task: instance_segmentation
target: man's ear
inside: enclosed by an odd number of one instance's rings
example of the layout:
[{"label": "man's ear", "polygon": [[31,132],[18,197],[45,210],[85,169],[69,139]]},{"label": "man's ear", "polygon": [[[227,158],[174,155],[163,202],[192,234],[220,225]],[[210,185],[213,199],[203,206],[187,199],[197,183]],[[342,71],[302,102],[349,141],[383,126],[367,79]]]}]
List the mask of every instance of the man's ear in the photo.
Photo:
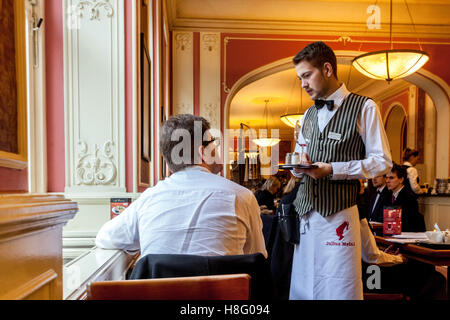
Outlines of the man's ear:
[{"label": "man's ear", "polygon": [[325,76],[329,78],[333,76],[333,68],[331,64],[332,63],[326,62],[325,62],[323,66],[323,71]]},{"label": "man's ear", "polygon": [[197,161],[196,159],[196,164],[201,164],[204,160],[204,153],[205,147],[202,145],[200,145],[197,150],[197,157],[195,157],[199,160]]}]

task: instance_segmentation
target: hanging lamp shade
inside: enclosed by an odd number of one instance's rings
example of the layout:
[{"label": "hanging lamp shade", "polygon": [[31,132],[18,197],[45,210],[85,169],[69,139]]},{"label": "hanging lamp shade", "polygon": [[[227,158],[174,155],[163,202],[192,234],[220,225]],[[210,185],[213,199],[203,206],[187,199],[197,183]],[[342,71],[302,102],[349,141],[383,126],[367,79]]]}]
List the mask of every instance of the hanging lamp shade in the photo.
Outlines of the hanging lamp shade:
[{"label": "hanging lamp shade", "polygon": [[281,141],[281,139],[275,138],[257,138],[259,139],[254,139],[253,142],[261,147],[271,147],[277,144]]},{"label": "hanging lamp shade", "polygon": [[300,85],[300,102],[298,105],[298,109],[296,113],[288,112],[289,105],[292,97],[293,92],[296,86],[296,82],[300,79],[295,75],[293,83],[291,90],[291,95],[289,99],[289,101],[286,108],[285,114],[281,115],[280,118],[283,123],[290,127],[295,128],[296,125],[298,121],[300,122],[304,115],[304,111],[301,110],[303,105],[303,90]]},{"label": "hanging lamp shade", "polygon": [[[256,144],[261,147],[271,147],[277,144],[282,140],[278,138],[273,138],[263,137],[261,138],[251,140]],[[266,132],[268,132],[268,116],[269,112],[268,107],[268,103],[271,101],[276,101],[280,99],[274,98],[257,98],[253,100],[256,102],[263,100],[265,104],[264,111],[265,122],[266,128]]]},{"label": "hanging lamp shade", "polygon": [[297,113],[299,114],[285,114],[280,117],[281,121],[287,125],[293,128],[294,128],[297,122],[297,121],[301,121],[302,117],[303,119],[304,114],[303,114]]},{"label": "hanging lamp shade", "polygon": [[[390,0],[390,50],[384,50],[366,53],[356,57],[353,59],[352,64],[357,70],[366,76],[374,79],[390,81],[408,76],[420,69],[429,59],[429,55],[423,51],[418,37],[417,39],[420,50],[406,49],[393,49],[392,32],[392,0]],[[415,26],[406,0],[404,1],[413,27],[415,31]]]},{"label": "hanging lamp shade", "polygon": [[354,58],[352,62],[353,66],[361,73],[368,77],[379,80],[385,80],[389,82],[393,80],[405,77],[417,71],[429,60],[429,56],[426,52],[418,50],[396,49],[398,50],[386,50],[367,53]]}]

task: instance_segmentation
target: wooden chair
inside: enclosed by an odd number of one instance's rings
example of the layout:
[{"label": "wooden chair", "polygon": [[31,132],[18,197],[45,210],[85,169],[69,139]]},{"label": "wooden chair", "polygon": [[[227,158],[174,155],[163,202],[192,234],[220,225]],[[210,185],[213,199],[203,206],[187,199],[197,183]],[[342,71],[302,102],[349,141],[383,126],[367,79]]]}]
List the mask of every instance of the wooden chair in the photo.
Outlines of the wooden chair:
[{"label": "wooden chair", "polygon": [[227,275],[218,275],[151,279],[135,280],[113,281],[93,282],[87,285],[87,294],[88,300],[249,300],[250,294],[250,276],[247,274],[229,274]]}]

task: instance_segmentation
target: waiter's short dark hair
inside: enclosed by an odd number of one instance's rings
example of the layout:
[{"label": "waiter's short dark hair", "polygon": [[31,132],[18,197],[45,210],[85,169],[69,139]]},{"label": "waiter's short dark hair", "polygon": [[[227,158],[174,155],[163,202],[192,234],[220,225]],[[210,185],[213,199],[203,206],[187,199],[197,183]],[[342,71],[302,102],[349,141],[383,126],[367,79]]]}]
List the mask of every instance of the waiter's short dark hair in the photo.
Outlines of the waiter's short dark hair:
[{"label": "waiter's short dark hair", "polygon": [[322,41],[318,41],[309,44],[299,52],[297,54],[293,59],[294,66],[305,60],[310,63],[316,68],[321,69],[326,62],[330,63],[333,69],[333,74],[337,80],[337,59],[332,49]]},{"label": "waiter's short dark hair", "polygon": [[[160,140],[159,145],[160,151],[170,170],[173,173],[194,165],[199,162],[198,148],[202,143],[205,132],[210,129],[210,123],[205,118],[189,114],[179,114],[171,117],[162,124],[160,132]],[[172,152],[176,146],[180,145],[182,142],[184,148],[175,151],[177,159],[174,159]],[[190,148],[190,158],[183,158],[183,152],[189,148]],[[195,133],[200,134],[200,126],[201,128],[201,137],[195,138]],[[197,130],[193,129],[197,126]],[[186,135],[181,136],[183,133]]]},{"label": "waiter's short dark hair", "polygon": [[398,178],[402,178],[406,179],[407,175],[407,171],[405,167],[401,165],[394,163],[392,168],[391,171],[391,172],[396,174]]}]

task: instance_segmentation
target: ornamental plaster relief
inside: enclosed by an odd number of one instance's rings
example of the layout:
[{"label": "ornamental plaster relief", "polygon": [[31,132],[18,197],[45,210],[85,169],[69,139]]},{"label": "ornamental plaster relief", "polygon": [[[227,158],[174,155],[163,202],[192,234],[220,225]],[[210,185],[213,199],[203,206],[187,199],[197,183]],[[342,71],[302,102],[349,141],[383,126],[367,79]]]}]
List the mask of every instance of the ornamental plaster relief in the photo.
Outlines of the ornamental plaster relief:
[{"label": "ornamental plaster relief", "polygon": [[[124,31],[124,2],[120,0],[104,0],[78,1],[64,0],[65,19],[64,28],[65,119],[66,135],[66,186],[65,191],[71,194],[100,194],[111,192],[125,192],[125,101],[124,97],[125,85],[124,55],[125,51]],[[83,23],[71,24],[75,20],[84,19]]]}]

